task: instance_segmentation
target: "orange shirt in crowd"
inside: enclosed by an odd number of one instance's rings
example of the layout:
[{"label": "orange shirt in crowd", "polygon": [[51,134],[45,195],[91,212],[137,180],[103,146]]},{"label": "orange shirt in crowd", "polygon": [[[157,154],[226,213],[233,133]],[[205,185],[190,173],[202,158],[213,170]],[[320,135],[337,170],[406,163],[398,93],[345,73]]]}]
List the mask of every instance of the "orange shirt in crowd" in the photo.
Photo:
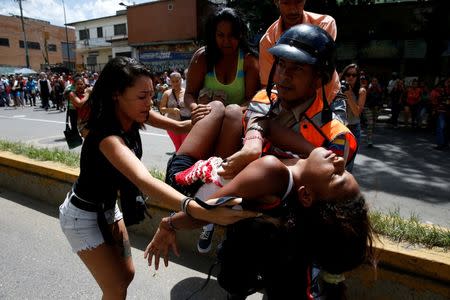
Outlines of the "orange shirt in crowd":
[{"label": "orange shirt in crowd", "polygon": [[[282,27],[281,17],[271,25],[261,39],[259,46],[259,56],[260,78],[261,84],[266,87],[270,71],[274,62],[274,58],[268,51],[269,48],[275,45],[277,41],[283,33]],[[336,24],[334,18],[330,16],[303,11],[303,24],[312,24],[320,27],[329,33],[334,40],[336,39],[337,31]],[[330,103],[339,91],[340,87],[339,78],[337,72],[335,71],[331,80],[325,87],[327,99]]]}]

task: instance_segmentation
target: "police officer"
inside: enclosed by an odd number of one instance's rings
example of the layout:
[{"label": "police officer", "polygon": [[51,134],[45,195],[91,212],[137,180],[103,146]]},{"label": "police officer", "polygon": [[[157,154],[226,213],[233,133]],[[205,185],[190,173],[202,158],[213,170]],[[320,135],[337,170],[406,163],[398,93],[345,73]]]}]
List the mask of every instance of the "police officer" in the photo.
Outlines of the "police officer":
[{"label": "police officer", "polygon": [[[325,86],[331,79],[335,70],[335,44],[329,33],[317,26],[309,24],[301,24],[291,28],[282,35],[275,46],[268,50],[276,58],[270,74],[267,88],[257,93],[248,108],[246,116],[247,121],[246,134],[243,148],[228,158],[227,162],[223,164],[224,172],[219,174],[226,178],[233,177],[249,163],[264,154],[272,154],[279,157],[288,158],[292,156],[291,151],[306,157],[314,147],[326,147],[345,159],[347,164],[351,162],[357,149],[357,143],[355,138],[337,115],[330,107],[325,91]],[[282,128],[289,128],[298,134],[298,139],[307,143],[294,143],[286,131],[267,129],[267,120],[259,121],[263,116],[267,116]],[[264,142],[263,137],[268,134],[270,140],[278,140],[279,147]]]}]

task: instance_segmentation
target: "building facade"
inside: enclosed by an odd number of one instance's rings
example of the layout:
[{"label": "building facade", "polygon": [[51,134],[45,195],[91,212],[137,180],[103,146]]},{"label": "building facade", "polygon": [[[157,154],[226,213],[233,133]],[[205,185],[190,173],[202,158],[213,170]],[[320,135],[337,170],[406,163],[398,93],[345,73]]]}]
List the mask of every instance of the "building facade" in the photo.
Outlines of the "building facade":
[{"label": "building facade", "polygon": [[188,67],[192,55],[199,46],[197,41],[199,36],[199,13],[201,6],[199,0],[162,0],[132,6],[128,6],[127,11],[129,30],[128,43],[134,49],[135,57],[150,67],[152,71],[157,73],[165,71],[176,70],[181,70]]},{"label": "building facade", "polygon": [[76,49],[77,53],[81,58],[81,64],[76,67],[81,70],[100,71],[103,67],[111,58],[119,55],[133,57],[132,49],[128,44],[128,30],[126,10],[117,11],[116,15],[76,22],[67,24],[75,27],[76,39]]},{"label": "building facade", "polygon": [[[29,67],[36,71],[43,70],[49,66],[63,65],[67,67],[74,66],[77,61],[77,57],[74,50],[75,42],[75,30],[68,28],[67,32],[68,34],[69,48],[67,43],[65,27],[55,26],[46,21],[29,18],[24,17],[25,32],[28,47]],[[18,16],[8,16],[0,15],[0,65],[15,67],[26,67],[26,55],[24,39],[20,17]]]}]

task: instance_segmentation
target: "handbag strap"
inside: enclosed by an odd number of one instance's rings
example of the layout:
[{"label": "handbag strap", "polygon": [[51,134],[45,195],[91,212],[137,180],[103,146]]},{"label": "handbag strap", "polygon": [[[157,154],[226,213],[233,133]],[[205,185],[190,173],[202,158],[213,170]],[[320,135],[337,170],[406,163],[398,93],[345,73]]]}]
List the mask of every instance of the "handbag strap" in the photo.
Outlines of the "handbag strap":
[{"label": "handbag strap", "polygon": [[202,200],[198,198],[196,197],[192,199],[203,208],[209,210],[216,208],[231,201],[232,200],[238,198],[238,197],[231,196],[228,196],[224,197],[218,198],[214,204],[210,204],[202,201]]},{"label": "handbag strap", "polygon": [[180,108],[178,97],[177,97],[175,92],[173,88],[172,91],[172,95],[173,95],[175,99],[177,104],[177,108]]},{"label": "handbag strap", "polygon": [[66,113],[66,130],[69,130],[70,129],[69,124],[69,109],[67,106]]}]

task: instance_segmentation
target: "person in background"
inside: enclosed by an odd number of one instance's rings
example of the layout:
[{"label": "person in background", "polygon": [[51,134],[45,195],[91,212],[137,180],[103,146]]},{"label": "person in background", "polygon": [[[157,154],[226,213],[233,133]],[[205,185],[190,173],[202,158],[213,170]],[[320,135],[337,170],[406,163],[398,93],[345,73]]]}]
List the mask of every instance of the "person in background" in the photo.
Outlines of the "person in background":
[{"label": "person in background", "polygon": [[46,111],[50,108],[49,104],[51,89],[52,91],[50,82],[47,78],[47,74],[43,72],[41,72],[39,77],[38,86],[39,93],[41,101],[41,107],[45,109]]},{"label": "person in background", "polygon": [[[89,118],[90,112],[90,106],[88,100],[93,88],[86,87],[84,78],[80,76],[74,76],[74,86],[69,89],[68,94],[68,98],[70,103],[69,110],[69,116],[72,130],[76,127],[80,134],[84,139],[87,136],[88,130],[86,126]],[[76,126],[72,127],[74,124],[74,120],[76,120]]]},{"label": "person in background", "polygon": [[29,76],[27,81],[26,86],[28,96],[30,104],[30,106],[36,106],[36,101],[37,87],[37,83],[33,76]]},{"label": "person in background", "polygon": [[9,83],[7,78],[3,75],[1,75],[0,84],[0,106],[4,106],[9,107],[9,100],[10,102],[8,90],[9,88]]},{"label": "person in background", "polygon": [[373,147],[373,134],[376,123],[378,116],[379,109],[382,104],[383,90],[380,85],[376,77],[372,77],[367,91],[366,106],[364,112],[366,117],[367,123],[366,133],[367,137],[367,145],[369,148]]},{"label": "person in background", "polygon": [[[343,69],[342,74],[341,80],[344,80],[349,86],[344,93],[347,98],[346,105],[347,103],[347,119],[348,123],[347,126],[351,131],[355,137],[358,144],[360,144],[361,128],[360,120],[360,116],[364,110],[365,103],[367,94],[367,89],[361,86],[360,81],[361,79],[359,67],[355,64],[349,64]],[[354,164],[353,160],[347,167],[347,171],[351,172]]]},{"label": "person in background", "polygon": [[403,105],[405,103],[406,97],[406,90],[404,84],[404,80],[399,78],[395,82],[395,84],[392,89],[390,93],[391,104],[392,114],[391,121],[392,125],[394,128],[398,128],[398,118]]},{"label": "person in background", "polygon": [[406,102],[405,109],[405,124],[408,126],[412,126],[414,129],[417,125],[418,113],[419,104],[421,99],[421,93],[422,91],[418,84],[418,80],[417,79],[413,79],[410,87],[407,88]]},{"label": "person in background", "polygon": [[24,107],[23,97],[22,97],[24,85],[22,76],[20,75],[16,75],[14,80],[12,86],[11,90],[13,95],[14,105],[15,108],[20,107]]},{"label": "person in background", "polygon": [[[173,87],[163,93],[159,106],[160,113],[164,115],[169,118],[180,121],[181,120],[190,120],[190,110],[186,107],[184,103],[184,99],[185,89],[181,87],[181,74],[177,72],[170,73],[170,80]],[[173,143],[177,152],[184,140],[187,136],[187,133],[179,134],[169,130],[167,132]]]},{"label": "person in background", "polygon": [[[333,17],[326,15],[305,11],[304,8],[306,0],[273,0],[280,13],[280,17],[270,26],[262,37],[259,44],[259,71],[261,86],[266,87],[268,83],[270,73],[274,63],[274,57],[269,53],[268,49],[274,46],[284,32],[295,25],[304,24],[310,24],[318,26],[325,30],[336,41],[337,31],[336,23]],[[339,74],[335,71],[332,78],[325,88],[325,96],[334,112],[345,125],[346,121],[346,113],[345,100],[343,96],[340,92]],[[318,89],[316,93],[322,93],[322,89]]]},{"label": "person in background", "polygon": [[450,77],[444,81],[443,87],[436,89],[432,96],[433,109],[436,121],[436,145],[433,149],[440,150],[447,150],[449,147],[450,125]]},{"label": "person in background", "polygon": [[[256,212],[234,210],[224,207],[219,207],[213,211],[208,211],[187,197],[152,176],[141,161],[142,147],[139,130],[149,118],[153,93],[153,87],[149,70],[142,64],[133,59],[119,56],[110,60],[105,66],[92,92],[91,99],[91,111],[88,121],[89,132],[82,146],[80,162],[80,174],[59,209],[60,225],[72,249],[87,267],[103,292],[103,299],[126,299],[127,289],[134,276],[135,270],[131,256],[131,247],[127,230],[117,200],[120,191],[131,188],[134,192],[126,198],[121,193],[121,201],[134,201],[141,192],[165,203],[171,210],[178,210],[182,204],[185,211],[195,218],[210,222],[217,222],[224,225],[238,221],[244,218],[258,216]],[[83,78],[77,80],[81,81],[79,85],[84,86]],[[78,286],[74,283],[74,290]]]}]

